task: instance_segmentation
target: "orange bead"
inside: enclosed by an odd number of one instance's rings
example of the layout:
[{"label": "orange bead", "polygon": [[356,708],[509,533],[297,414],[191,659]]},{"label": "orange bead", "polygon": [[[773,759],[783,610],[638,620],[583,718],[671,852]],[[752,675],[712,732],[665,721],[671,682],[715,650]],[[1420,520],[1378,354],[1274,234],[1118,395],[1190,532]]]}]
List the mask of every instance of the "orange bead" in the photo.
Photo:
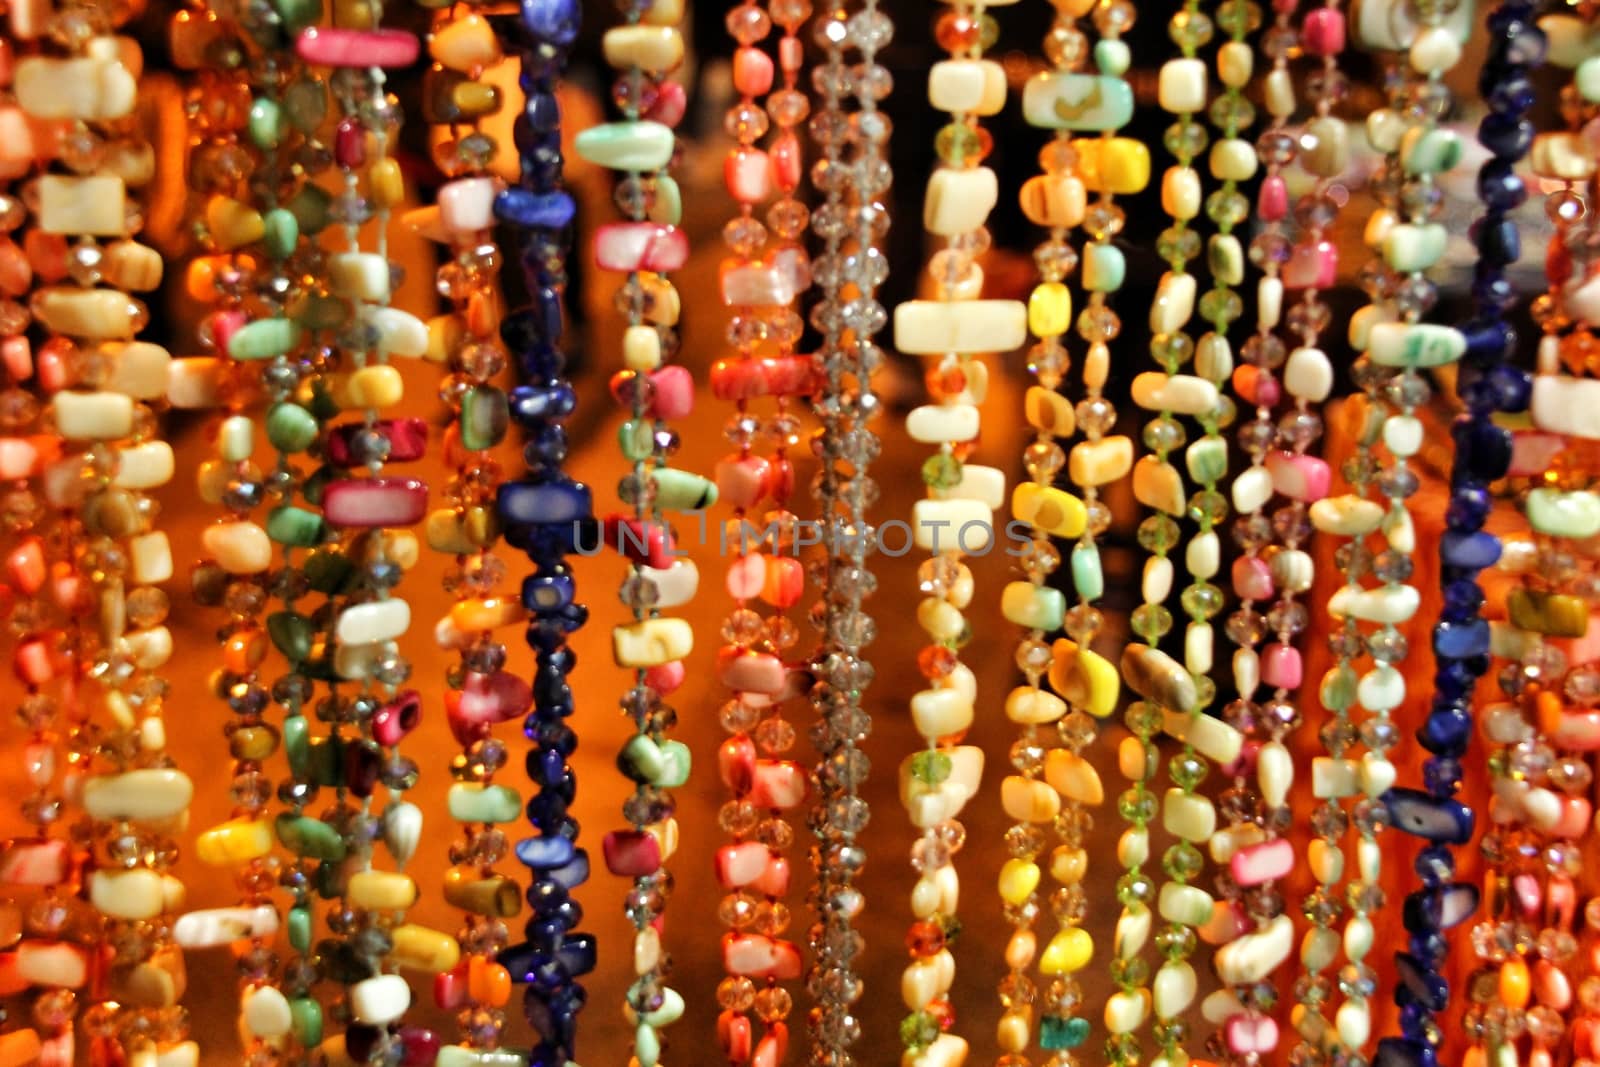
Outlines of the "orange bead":
[{"label": "orange bead", "polygon": [[1546,733],[1554,733],[1560,724],[1563,712],[1563,705],[1559,693],[1546,690],[1538,693],[1535,699],[1535,708],[1540,730]]},{"label": "orange bead", "polygon": [[225,668],[230,672],[236,674],[247,674],[260,665],[266,655],[266,642],[263,634],[260,630],[250,629],[236,632],[227,638],[223,647]]},{"label": "orange bead", "polygon": [[476,290],[468,298],[465,317],[468,331],[476,338],[490,337],[498,328],[499,316],[494,296],[489,292],[482,290]]},{"label": "orange bead", "polygon": [[1498,985],[1500,1002],[1517,1011],[1525,1008],[1529,1001],[1531,992],[1531,978],[1526,962],[1519,956],[1513,956],[1501,964]]},{"label": "orange bead", "polygon": [[502,1007],[508,1002],[511,990],[511,979],[507,969],[480,956],[474,956],[470,958],[468,974],[468,992],[471,999],[491,1007]]}]

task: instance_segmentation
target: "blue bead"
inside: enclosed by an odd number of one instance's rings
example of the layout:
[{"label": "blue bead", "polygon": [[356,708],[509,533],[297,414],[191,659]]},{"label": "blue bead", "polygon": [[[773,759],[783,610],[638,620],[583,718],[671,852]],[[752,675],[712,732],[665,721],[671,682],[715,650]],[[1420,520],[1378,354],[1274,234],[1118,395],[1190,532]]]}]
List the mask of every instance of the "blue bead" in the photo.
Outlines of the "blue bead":
[{"label": "blue bead", "polygon": [[580,26],[581,4],[575,0],[521,0],[520,13],[522,24],[530,36],[539,43],[562,49],[570,47],[576,40]]},{"label": "blue bead", "polygon": [[1499,410],[1509,413],[1518,413],[1526,410],[1530,401],[1532,388],[1531,377],[1523,368],[1508,364],[1494,368],[1490,374],[1499,398]]},{"label": "blue bead", "polygon": [[1463,328],[1467,343],[1467,350],[1464,360],[1475,363],[1503,360],[1514,351],[1516,340],[1515,333],[1509,324],[1500,320],[1480,320],[1466,323]]},{"label": "blue bead", "polygon": [[1513,209],[1518,203],[1508,204],[1494,200],[1484,192],[1486,177],[1497,184],[1513,178],[1517,187],[1525,193],[1521,179],[1510,171],[1509,163],[1502,163],[1525,155],[1530,148],[1535,132],[1534,124],[1521,115],[1497,113],[1489,113],[1481,120],[1478,131],[1479,139],[1490,152],[1503,160],[1485,164],[1479,171],[1479,196],[1492,208],[1503,211]]},{"label": "blue bead", "polygon": [[578,848],[571,862],[558,868],[548,869],[547,874],[549,880],[569,891],[587,882],[590,875],[590,864],[586,851]]},{"label": "blue bead", "polygon": [[545,132],[552,130],[559,130],[561,117],[559,101],[553,92],[535,92],[527,95],[520,121],[526,122],[532,131]]},{"label": "blue bead", "polygon": [[562,867],[573,859],[575,849],[572,841],[560,836],[538,836],[522,839],[516,843],[515,852],[518,860],[526,866],[538,870]]},{"label": "blue bead", "polygon": [[497,512],[503,523],[574,524],[592,517],[592,500],[588,488],[580,483],[562,482],[537,483],[527,482],[506,482],[501,485],[497,494]]},{"label": "blue bead", "polygon": [[1372,1063],[1372,1067],[1435,1067],[1428,1061],[1426,1045],[1398,1038],[1385,1038],[1379,1041]]},{"label": "blue bead", "polygon": [[1477,887],[1470,883],[1451,883],[1418,890],[1408,895],[1403,906],[1403,921],[1407,930],[1415,932],[1427,930],[1448,930],[1466,921],[1476,912],[1480,897]]},{"label": "blue bead", "polygon": [[1493,216],[1480,221],[1473,235],[1481,257],[1484,261],[1503,265],[1515,262],[1521,255],[1520,233],[1514,220],[1505,217]]},{"label": "blue bead", "polygon": [[1428,841],[1456,844],[1463,844],[1470,840],[1474,824],[1473,812],[1464,804],[1450,799],[1433,797],[1421,791],[1399,787],[1390,789],[1384,798],[1391,822],[1398,829]]},{"label": "blue bead", "polygon": [[557,952],[557,959],[567,975],[575,977],[587,974],[595,969],[597,955],[595,938],[588,934],[578,934],[568,938]]},{"label": "blue bead", "polygon": [[535,386],[523,385],[512,389],[509,400],[511,417],[521,424],[567,417],[576,409],[577,402],[576,391],[568,384],[564,382],[555,385]]},{"label": "blue bead", "polygon": [[556,611],[573,603],[576,593],[576,586],[572,576],[568,575],[532,575],[524,579],[521,588],[521,602],[530,612],[541,614]]},{"label": "blue bead", "polygon": [[494,203],[494,215],[502,222],[526,228],[558,229],[567,226],[575,216],[575,204],[571,196],[564,191],[539,193],[512,186],[501,191]]},{"label": "blue bead", "polygon": [[1447,755],[1458,755],[1464,752],[1470,741],[1472,726],[1471,716],[1464,709],[1457,707],[1435,707],[1415,734],[1418,741],[1432,753]]},{"label": "blue bead", "polygon": [[1464,533],[1456,531],[1446,531],[1441,538],[1440,549],[1440,560],[1451,566],[1479,570],[1492,566],[1500,558],[1501,548],[1499,539],[1491,534],[1480,532]]},{"label": "blue bead", "polygon": [[1441,1011],[1448,1005],[1449,985],[1442,977],[1430,971],[1421,961],[1407,953],[1396,953],[1395,958],[1396,971],[1402,988],[1410,994],[1415,1001],[1432,1011]]},{"label": "blue bead", "polygon": [[1487,654],[1489,650],[1490,630],[1488,623],[1481,619],[1474,619],[1464,623],[1441,622],[1434,628],[1433,645],[1436,655],[1453,659],[1462,659],[1467,657]]}]

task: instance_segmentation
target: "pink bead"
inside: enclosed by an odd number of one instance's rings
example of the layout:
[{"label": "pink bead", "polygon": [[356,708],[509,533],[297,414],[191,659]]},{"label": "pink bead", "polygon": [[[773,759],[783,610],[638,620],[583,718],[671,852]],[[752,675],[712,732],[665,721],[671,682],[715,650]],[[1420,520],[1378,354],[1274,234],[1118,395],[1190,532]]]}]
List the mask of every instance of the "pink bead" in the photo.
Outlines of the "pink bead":
[{"label": "pink bead", "polygon": [[718,754],[719,775],[725,787],[740,796],[748,792],[755,775],[757,757],[754,742],[747,734],[740,734],[729,738],[719,747]]},{"label": "pink bead", "polygon": [[809,287],[811,279],[810,263],[803,250],[792,247],[779,250],[763,260],[747,261],[732,258],[724,260],[718,272],[723,304],[730,307],[786,307]]},{"label": "pink bead", "polygon": [[1307,53],[1318,57],[1336,55],[1346,47],[1346,22],[1344,13],[1338,9],[1326,7],[1317,7],[1306,14],[1302,24],[1301,41]]},{"label": "pink bead", "polygon": [[1235,390],[1243,401],[1252,406],[1263,407],[1271,407],[1277,404],[1281,395],[1281,388],[1276,378],[1268,371],[1247,363],[1238,366],[1233,370],[1232,379]]},{"label": "pink bead", "polygon": [[1540,475],[1549,468],[1554,460],[1566,447],[1566,440],[1558,435],[1531,430],[1513,432],[1511,464],[1508,473],[1513,476],[1530,477]]},{"label": "pink bead", "polygon": [[741,456],[733,454],[718,462],[715,468],[715,476],[720,502],[736,510],[743,510],[753,507],[762,499],[769,476],[770,467],[766,459],[755,455]]},{"label": "pink bead", "polygon": [[675,226],[645,222],[612,222],[599,227],[593,240],[594,260],[599,269],[628,273],[640,271],[669,272],[681,269],[687,261],[689,249],[687,235]]},{"label": "pink bead", "polygon": [[1573,990],[1570,978],[1556,965],[1547,960],[1540,959],[1534,966],[1532,976],[1535,996],[1541,1004],[1563,1013],[1572,1004]]},{"label": "pink bead", "polygon": [[780,39],[778,48],[779,64],[785,72],[792,73],[798,72],[803,65],[804,51],[802,42],[798,37],[786,35]]},{"label": "pink bead", "polygon": [[1295,849],[1287,838],[1277,838],[1240,849],[1230,858],[1230,870],[1235,881],[1241,886],[1253,886],[1287,877],[1295,867]]},{"label": "pink bead", "polygon": [[248,316],[241,310],[230,310],[213,313],[210,317],[210,333],[213,340],[213,348],[219,353],[226,353],[232,337],[237,331],[248,323]]},{"label": "pink bead", "polygon": [[[396,745],[414,730],[420,721],[422,706],[421,696],[415,690],[405,690],[375,712],[371,719],[373,735],[380,745],[391,747]],[[468,674],[469,679],[482,676]]]},{"label": "pink bead", "polygon": [[1333,286],[1337,280],[1338,266],[1337,247],[1330,241],[1321,241],[1310,244],[1296,245],[1291,252],[1288,262],[1283,265],[1281,275],[1284,286],[1291,290],[1311,288],[1325,289]]},{"label": "pink bead", "polygon": [[772,87],[774,75],[774,62],[767,54],[759,49],[747,46],[736,49],[732,68],[734,88],[742,95],[754,97],[765,95]]},{"label": "pink bead", "polygon": [[1261,741],[1252,739],[1244,742],[1241,746],[1239,755],[1227,763],[1219,765],[1219,772],[1228,777],[1245,777],[1254,773],[1258,758],[1261,745]]},{"label": "pink bead", "polygon": [[366,149],[365,130],[359,122],[347,119],[339,123],[336,129],[334,148],[335,160],[339,166],[350,169],[356,169],[365,165],[367,157]]},{"label": "pink bead", "polygon": [[335,67],[368,67],[391,68],[409,66],[417,60],[421,49],[418,38],[412,33],[390,29],[360,30],[312,27],[302,31],[296,41],[296,54],[307,63]]},{"label": "pink bead", "polygon": [[724,971],[729,974],[757,979],[772,979],[778,981],[796,980],[801,974],[801,960],[799,952],[793,943],[756,934],[726,934],[723,939],[723,957]]},{"label": "pink bead", "polygon": [[1279,1029],[1276,1021],[1269,1016],[1239,1014],[1229,1018],[1225,1025],[1225,1039],[1230,1050],[1236,1055],[1263,1054],[1272,1052],[1277,1046],[1279,1038]]},{"label": "pink bead", "polygon": [[768,396],[785,396],[808,395],[816,390],[820,379],[810,356],[786,356],[781,357],[724,359],[714,362],[711,372],[712,392],[718,399],[734,402]]},{"label": "pink bead", "polygon": [[640,385],[634,371],[621,371],[612,377],[610,384],[613,397],[620,406],[631,410],[634,405],[634,389],[643,388],[646,394],[644,408],[645,414],[664,420],[682,419],[693,410],[694,384],[691,373],[684,366],[672,365],[652,371]]},{"label": "pink bead", "polygon": [[729,645],[720,649],[717,660],[717,676],[720,684],[729,689],[743,693],[755,693],[770,697],[783,689],[785,680],[784,664],[777,656]]},{"label": "pink bead", "polygon": [[1568,929],[1572,925],[1577,904],[1576,888],[1572,880],[1565,876],[1551,878],[1546,888],[1546,895],[1554,925]]},{"label": "pink bead", "polygon": [[13,652],[13,672],[28,687],[37,689],[47,684],[54,676],[48,645],[42,640],[34,639],[19,642]]},{"label": "pink bead", "polygon": [[70,387],[77,383],[77,375],[68,354],[58,347],[47,344],[36,354],[36,369],[40,386],[48,393],[54,394]]},{"label": "pink bead", "polygon": [[1271,477],[1275,491],[1293,500],[1310,503],[1327,497],[1331,484],[1331,471],[1327,462],[1317,457],[1280,451],[1267,454],[1266,466]]},{"label": "pink bead", "polygon": [[641,877],[653,874],[661,867],[661,858],[659,842],[654,836],[644,831],[625,830],[608,832],[602,839],[602,850],[606,867],[611,874],[620,877]]},{"label": "pink bead", "polygon": [[687,106],[686,91],[682,85],[673,80],[660,85],[654,100],[643,114],[644,118],[671,127],[677,127],[685,117]]},{"label": "pink bead", "polygon": [[677,690],[683,683],[686,677],[686,669],[683,661],[673,661],[668,663],[649,668],[645,671],[644,684],[663,695],[668,695]]},{"label": "pink bead", "polygon": [[1263,221],[1279,221],[1288,214],[1288,194],[1285,179],[1280,175],[1273,174],[1264,179],[1258,195],[1258,214]]},{"label": "pink bead", "polygon": [[725,186],[734,200],[742,204],[757,204],[766,199],[771,191],[771,167],[766,152],[758,148],[741,146],[731,149],[725,156],[723,174]]},{"label": "pink bead", "polygon": [[737,557],[729,566],[725,582],[725,586],[730,597],[741,602],[758,597],[765,580],[766,564],[760,553],[750,553]]},{"label": "pink bead", "polygon": [[468,963],[462,962],[452,969],[436,975],[433,985],[433,998],[437,1007],[446,1011],[455,1011],[466,1004],[468,997]]},{"label": "pink bead", "polygon": [[668,568],[674,559],[675,545],[666,526],[659,523],[644,522],[625,516],[613,514],[603,520],[602,527],[605,544],[617,551],[627,560],[660,569]]},{"label": "pink bead", "polygon": [[796,761],[762,759],[757,761],[749,795],[750,801],[759,807],[783,810],[794,808],[805,799],[808,789],[808,773]]},{"label": "pink bead", "polygon": [[0,364],[14,380],[25,381],[32,377],[34,370],[31,343],[27,337],[18,335],[0,340]]},{"label": "pink bead", "polygon": [[1561,814],[1551,832],[1556,837],[1568,840],[1577,840],[1584,837],[1588,830],[1593,813],[1591,804],[1586,798],[1579,796],[1567,796],[1562,798]]},{"label": "pink bead", "polygon": [[761,873],[751,884],[751,888],[767,896],[782,897],[787,894],[791,875],[791,868],[787,859],[781,855],[769,853],[767,862]]},{"label": "pink bead", "polygon": [[364,528],[407,526],[421,521],[427,511],[427,484],[415,479],[378,477],[332,481],[326,486],[323,499],[324,518],[334,526]]},{"label": "pink bead", "polygon": [[1542,889],[1537,879],[1528,874],[1524,873],[1512,877],[1511,886],[1518,905],[1525,914],[1530,916],[1538,914],[1543,898]]},{"label": "pink bead", "polygon": [[729,1010],[725,1010],[718,1015],[717,1028],[718,1044],[730,1064],[744,1064],[752,1054],[753,1042],[752,1026],[749,1016]]},{"label": "pink bead", "polygon": [[9,481],[20,481],[29,478],[36,469],[38,454],[33,442],[27,438],[0,437],[0,480]]},{"label": "pink bead", "polygon": [[[390,447],[385,462],[409,462],[423,458],[426,454],[428,435],[428,423],[422,418],[379,419],[372,426],[386,437]],[[355,438],[369,427],[363,422],[352,422],[334,426],[327,438],[327,454],[329,462],[336,466],[346,469],[365,465],[354,460],[352,449]]]},{"label": "pink bead", "polygon": [[43,887],[61,885],[67,880],[71,865],[71,854],[65,839],[11,839],[0,852],[0,884]]},{"label": "pink bead", "polygon": [[1231,573],[1232,583],[1235,594],[1241,599],[1266,601],[1273,598],[1275,589],[1269,564],[1263,558],[1251,556],[1240,556],[1232,564]]},{"label": "pink bead", "polygon": [[783,193],[790,194],[799,186],[804,166],[804,152],[798,137],[791,131],[785,131],[773,143],[770,156],[773,181]]},{"label": "pink bead", "polygon": [[714,870],[719,886],[726,890],[741,888],[754,882],[766,868],[770,854],[768,847],[760,842],[749,841],[719,846],[714,855]]},{"label": "pink bead", "polygon": [[13,548],[6,558],[6,574],[10,583],[27,596],[34,596],[43,587],[47,574],[42,541],[35,537],[31,537]]},{"label": "pink bead", "polygon": [[1261,678],[1266,685],[1287,690],[1297,689],[1303,682],[1303,667],[1300,652],[1295,646],[1279,643],[1270,643],[1261,652]]}]

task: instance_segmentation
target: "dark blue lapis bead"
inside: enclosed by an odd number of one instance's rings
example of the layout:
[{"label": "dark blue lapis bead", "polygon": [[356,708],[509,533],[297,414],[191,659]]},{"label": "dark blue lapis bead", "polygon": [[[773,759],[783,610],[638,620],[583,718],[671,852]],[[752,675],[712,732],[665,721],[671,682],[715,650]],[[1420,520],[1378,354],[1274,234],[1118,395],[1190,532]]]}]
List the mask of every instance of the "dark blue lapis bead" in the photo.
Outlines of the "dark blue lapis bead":
[{"label": "dark blue lapis bead", "polygon": [[1484,595],[1480,587],[1471,580],[1462,579],[1445,582],[1443,592],[1446,609],[1452,611],[1475,612],[1480,608],[1484,600]]},{"label": "dark blue lapis bead", "polygon": [[510,524],[573,524],[592,518],[592,498],[587,486],[577,483],[557,481],[544,483],[506,482],[500,486],[497,495],[497,512],[503,523]]},{"label": "dark blue lapis bead", "polygon": [[1531,377],[1523,368],[1508,364],[1494,368],[1490,373],[1499,397],[1499,410],[1509,413],[1517,413],[1527,410],[1531,397],[1532,388]]},{"label": "dark blue lapis bead", "polygon": [[1435,796],[1451,796],[1458,790],[1461,782],[1462,772],[1460,760],[1447,758],[1434,758],[1426,761],[1424,768],[1424,787]]},{"label": "dark blue lapis bead", "polygon": [[577,977],[592,972],[596,966],[597,952],[595,938],[589,934],[578,934],[567,938],[557,953],[557,958],[566,974],[572,977]]},{"label": "dark blue lapis bead", "polygon": [[1431,1011],[1442,1011],[1448,1005],[1449,985],[1440,975],[1434,973],[1417,958],[1407,953],[1397,953],[1395,957],[1396,972],[1401,986],[1416,1002]]},{"label": "dark blue lapis bead", "polygon": [[544,954],[528,943],[518,943],[501,950],[496,961],[508,970],[514,982],[528,982]]},{"label": "dark blue lapis bead", "polygon": [[1440,559],[1450,566],[1479,570],[1492,566],[1500,557],[1501,547],[1499,539],[1491,534],[1480,532],[1446,531],[1442,536],[1440,544]]},{"label": "dark blue lapis bead", "polygon": [[566,757],[577,749],[577,734],[567,723],[559,720],[541,721],[530,727],[525,727],[525,733],[532,742],[542,747],[562,752]]},{"label": "dark blue lapis bead", "polygon": [[575,850],[572,841],[562,836],[541,836],[520,839],[515,846],[515,853],[518,860],[526,866],[538,870],[560,867],[571,861]]},{"label": "dark blue lapis bead", "polygon": [[1431,843],[1419,850],[1413,864],[1413,869],[1425,885],[1445,885],[1455,876],[1455,867],[1454,854],[1445,843]]},{"label": "dark blue lapis bead", "polygon": [[1424,1044],[1406,1039],[1390,1037],[1379,1041],[1372,1063],[1372,1067],[1436,1067],[1436,1063],[1430,1049]]},{"label": "dark blue lapis bead", "polygon": [[1498,112],[1508,112],[1525,113],[1531,108],[1536,99],[1536,91],[1530,78],[1524,72],[1518,72],[1496,80],[1484,95],[1485,102],[1491,110]]},{"label": "dark blue lapis bead", "polygon": [[1486,654],[1489,650],[1490,630],[1488,623],[1480,618],[1461,623],[1441,622],[1435,628],[1433,636],[1433,648],[1437,656],[1453,659],[1459,659]]},{"label": "dark blue lapis bead", "polygon": [[1485,321],[1480,319],[1467,323],[1462,327],[1467,343],[1467,351],[1463,359],[1474,364],[1503,359],[1513,351],[1515,343],[1515,335],[1509,323],[1498,320]]},{"label": "dark blue lapis bead", "polygon": [[[1450,528],[1461,531],[1470,531],[1480,529],[1487,518],[1492,502],[1491,496],[1481,484],[1458,484],[1453,488],[1446,514],[1446,523]],[[1470,571],[1475,574],[1480,568],[1444,562],[1444,567]]]},{"label": "dark blue lapis bead", "polygon": [[547,716],[565,716],[573,701],[572,689],[565,676],[552,672],[545,672],[538,676],[534,685],[534,697],[537,704],[548,711]]},{"label": "dark blue lapis bead", "polygon": [[1428,841],[1462,845],[1471,839],[1474,823],[1473,813],[1466,805],[1450,799],[1434,797],[1422,791],[1401,787],[1396,787],[1389,790],[1384,799],[1392,825],[1405,832]]},{"label": "dark blue lapis bead", "polygon": [[576,595],[576,585],[571,575],[536,575],[525,578],[521,587],[521,600],[524,607],[535,614],[544,614],[560,610],[573,603]]},{"label": "dark blue lapis bead", "polygon": [[534,132],[546,132],[560,129],[561,113],[558,97],[552,92],[536,90],[526,96],[523,112],[518,121],[524,122]]},{"label": "dark blue lapis bead", "polygon": [[[525,353],[549,344],[554,336],[559,336],[559,322],[555,324],[557,329],[553,336],[543,313],[527,308],[521,308],[506,316],[500,324],[500,335],[507,348],[514,352]],[[553,360],[554,373],[560,373],[564,366],[564,357],[558,350],[545,349],[538,354],[541,359]]]},{"label": "dark blue lapis bead", "polygon": [[1487,262],[1504,265],[1515,262],[1521,256],[1520,233],[1514,220],[1498,216],[1483,218],[1476,226],[1474,237],[1480,256]]},{"label": "dark blue lapis bead", "polygon": [[1430,752],[1445,755],[1459,755],[1464,753],[1471,737],[1472,721],[1470,714],[1460,707],[1436,707],[1430,713],[1416,733],[1417,740]]},{"label": "dark blue lapis bead", "polygon": [[1472,883],[1456,882],[1429,887],[1413,892],[1406,897],[1403,908],[1403,921],[1407,931],[1449,930],[1468,920],[1477,910],[1480,898],[1479,890]]},{"label": "dark blue lapis bead", "polygon": [[1493,310],[1502,315],[1515,307],[1519,299],[1516,289],[1509,279],[1499,275],[1475,277],[1471,289],[1473,301],[1481,308]]},{"label": "dark blue lapis bead", "polygon": [[[1536,131],[1533,123],[1522,115],[1492,112],[1484,116],[1478,128],[1479,139],[1493,155],[1500,158],[1485,163],[1478,176],[1479,197],[1493,211],[1509,211],[1519,206],[1526,196],[1525,182],[1510,169],[1511,162],[1524,156],[1530,148]],[[1503,198],[1509,194],[1516,198],[1510,201]]]},{"label": "dark blue lapis bead", "polygon": [[1457,467],[1470,472],[1479,479],[1490,482],[1503,477],[1509,468],[1512,451],[1511,437],[1508,431],[1486,420],[1476,419],[1466,423],[1457,423],[1457,431],[1454,435],[1458,444]]},{"label": "dark blue lapis bead", "polygon": [[552,825],[556,821],[566,817],[570,801],[554,790],[546,790],[530,798],[525,805],[526,817],[537,826]]},{"label": "dark blue lapis bead", "polygon": [[1532,8],[1517,5],[1518,9],[1516,25],[1505,30],[1506,45],[1503,51],[1504,58],[1507,62],[1524,66],[1536,66],[1543,63],[1547,53],[1548,43],[1546,34],[1531,18]]},{"label": "dark blue lapis bead", "polygon": [[542,788],[548,789],[557,787],[570,778],[571,772],[561,754],[552,750],[536,750],[528,751],[525,760],[525,768],[528,778]]},{"label": "dark blue lapis bead", "polygon": [[551,917],[538,917],[527,923],[524,930],[525,935],[531,943],[535,944],[547,951],[555,951],[571,927],[559,918]]},{"label": "dark blue lapis bead", "polygon": [[583,917],[583,909],[580,903],[555,887],[556,893],[540,894],[529,893],[529,901],[539,917],[562,921],[570,929],[576,927]]},{"label": "dark blue lapis bead", "polygon": [[515,387],[511,392],[509,400],[511,417],[521,424],[528,424],[568,417],[577,407],[576,391],[568,383],[562,382],[554,385],[524,385]]},{"label": "dark blue lapis bead", "polygon": [[1427,965],[1436,968],[1446,959],[1449,948],[1449,940],[1443,932],[1432,930],[1415,932],[1408,942],[1410,954]]},{"label": "dark blue lapis bead", "polygon": [[519,7],[522,25],[528,34],[537,44],[556,49],[567,49],[576,41],[580,27],[581,7],[579,0],[521,0]]},{"label": "dark blue lapis bead", "polygon": [[578,663],[578,655],[575,649],[568,646],[539,656],[537,661],[540,668],[560,672],[564,674],[569,673],[575,669]]},{"label": "dark blue lapis bead", "polygon": [[512,186],[501,191],[494,203],[494,214],[501,222],[526,228],[560,229],[571,222],[575,213],[575,204],[572,197],[564,191],[539,193]]}]

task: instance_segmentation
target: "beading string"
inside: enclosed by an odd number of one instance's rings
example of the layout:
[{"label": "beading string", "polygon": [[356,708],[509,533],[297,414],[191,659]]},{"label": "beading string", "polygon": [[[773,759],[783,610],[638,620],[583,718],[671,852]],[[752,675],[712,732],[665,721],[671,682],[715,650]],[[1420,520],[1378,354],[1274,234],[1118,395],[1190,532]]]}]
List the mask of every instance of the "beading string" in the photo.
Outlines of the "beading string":
[{"label": "beading string", "polygon": [[[589,162],[622,172],[612,196],[627,221],[604,224],[594,235],[595,265],[627,274],[616,303],[626,317],[622,352],[625,368],[611,379],[612,395],[630,414],[618,437],[632,470],[618,483],[618,500],[631,511],[605,518],[605,539],[632,564],[619,595],[634,620],[613,629],[613,657],[618,666],[633,672],[633,685],[621,702],[637,731],[619,754],[619,766],[636,787],[621,809],[630,829],[607,833],[602,845],[609,872],[633,880],[624,908],[635,929],[634,979],[626,995],[626,1009],[636,1020],[632,1052],[641,1063],[655,1063],[662,1054],[661,1030],[681,1017],[684,998],[665,983],[671,960],[662,945],[663,912],[674,883],[665,865],[678,846],[679,829],[670,789],[685,783],[691,766],[688,748],[667,736],[678,715],[664,700],[681,685],[695,637],[689,621],[660,614],[693,598],[697,572],[674,557],[673,536],[663,511],[691,508],[707,495],[704,480],[667,466],[679,442],[668,422],[690,414],[695,384],[687,367],[664,363],[678,354],[679,294],[664,274],[681,268],[688,258],[688,237],[678,228],[683,206],[678,186],[668,171],[686,104],[683,86],[666,78],[683,60],[682,5],[635,2],[625,6],[626,24],[608,29],[604,38],[605,58],[618,72],[610,93],[624,120],[581,131],[575,148]],[[584,961],[592,967],[593,942],[583,945]]]},{"label": "beading string", "polygon": [[[875,621],[861,607],[877,586],[867,563],[877,532],[867,513],[879,490],[868,470],[881,448],[870,426],[880,407],[871,379],[884,357],[874,338],[888,318],[874,291],[888,278],[883,246],[890,219],[882,200],[891,178],[884,154],[892,129],[876,105],[891,89],[891,75],[875,58],[893,37],[893,22],[874,0],[866,0],[855,13],[840,3],[813,19],[813,37],[827,57],[811,74],[820,103],[807,126],[821,153],[811,171],[822,200],[811,219],[821,247],[812,265],[818,296],[810,321],[823,338],[817,358],[824,379],[813,406],[821,424],[811,445],[820,467],[813,485],[827,558],[815,570],[822,596],[812,608],[811,620],[822,636],[814,659],[812,697],[818,716],[810,735],[819,757],[813,778],[818,798],[809,818],[817,842],[810,858],[816,881],[809,897],[817,918],[808,931],[812,964],[807,974],[810,1063],[815,1067],[850,1067],[862,1028],[853,1010],[864,989],[855,964],[865,944],[853,925],[865,902],[855,880],[866,860],[866,850],[855,842],[868,824],[869,808],[860,793],[871,764],[861,747],[872,727],[864,695],[875,674],[863,651],[876,635]],[[846,68],[846,48],[859,51],[859,64]]]},{"label": "beading string", "polygon": [[[577,844],[581,827],[569,811],[577,784],[569,761],[579,741],[569,721],[577,707],[569,679],[577,660],[570,637],[587,619],[567,557],[594,535],[591,491],[562,469],[570,448],[565,424],[578,400],[565,370],[567,258],[576,203],[565,185],[557,85],[578,31],[582,8],[569,0],[523,4],[520,12],[522,112],[515,125],[520,181],[497,196],[494,212],[502,221],[528,232],[520,255],[530,303],[507,317],[500,331],[526,380],[511,392],[510,413],[524,433],[525,474],[498,489],[497,512],[508,543],[526,552],[534,568],[521,585],[521,604],[529,616],[525,636],[534,653],[533,706],[522,723],[524,735],[534,745],[525,763],[538,792],[526,805],[534,835],[517,842],[516,857],[533,872],[526,898],[535,912],[524,928],[525,939],[501,955],[515,979],[524,983],[523,1014],[539,1039],[527,1060],[530,1067],[562,1067],[576,1056],[577,1018],[587,999],[578,979],[594,968],[595,944],[592,935],[574,932],[584,912],[571,893],[589,878],[589,854]],[[656,932],[648,927],[636,934],[635,959],[647,960]]]}]

